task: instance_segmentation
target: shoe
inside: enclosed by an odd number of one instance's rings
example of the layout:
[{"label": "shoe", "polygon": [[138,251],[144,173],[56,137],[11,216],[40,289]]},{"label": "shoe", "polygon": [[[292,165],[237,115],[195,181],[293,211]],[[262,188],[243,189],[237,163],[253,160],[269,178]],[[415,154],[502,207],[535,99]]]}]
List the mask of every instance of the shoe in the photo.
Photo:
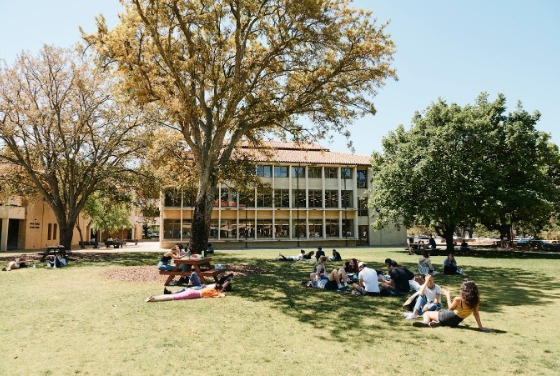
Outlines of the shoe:
[{"label": "shoe", "polygon": [[438,321],[433,321],[429,323],[429,326],[432,328],[438,327],[440,326],[440,322]]},{"label": "shoe", "polygon": [[6,268],[2,268],[2,271],[7,271],[7,269]]},{"label": "shoe", "polygon": [[172,292],[166,288],[164,286],[164,294],[172,294]]},{"label": "shoe", "polygon": [[407,317],[404,317],[408,320],[416,319],[418,316],[416,314],[412,313],[409,314],[405,316]]},{"label": "shoe", "polygon": [[426,323],[422,321],[416,321],[415,323],[414,321],[412,325],[415,327],[430,327],[429,323]]}]

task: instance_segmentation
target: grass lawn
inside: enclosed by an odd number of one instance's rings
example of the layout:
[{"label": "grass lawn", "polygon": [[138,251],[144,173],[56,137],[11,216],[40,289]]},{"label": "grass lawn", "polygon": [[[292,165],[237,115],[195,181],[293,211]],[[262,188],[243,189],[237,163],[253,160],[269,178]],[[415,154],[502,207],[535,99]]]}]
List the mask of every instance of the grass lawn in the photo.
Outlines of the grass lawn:
[{"label": "grass lawn", "polygon": [[[0,375],[177,375],[181,374],[236,375],[370,375],[378,374],[503,375],[556,375],[560,366],[560,282],[560,255],[524,254],[479,252],[476,257],[461,256],[456,259],[469,278],[476,281],[482,294],[481,318],[484,326],[494,329],[494,333],[477,332],[474,318],[468,317],[459,328],[415,328],[402,317],[402,298],[374,297],[355,297],[348,293],[329,292],[301,287],[299,282],[307,278],[312,268],[312,263],[271,261],[278,255],[278,250],[217,251],[214,263],[256,265],[267,272],[233,279],[234,290],[224,299],[203,299],[153,303],[144,303],[145,297],[162,293],[164,276],[159,281],[133,282],[107,278],[107,270],[158,263],[159,253],[122,253],[122,257],[104,260],[76,261],[65,269],[30,268],[0,273],[0,334]],[[410,256],[401,248],[340,248],[343,258],[355,257],[379,270],[387,256],[416,271],[417,256]],[[436,283],[449,288],[455,297],[463,277],[437,275]],[[432,256],[432,263],[441,267],[444,256]],[[282,249],[284,255],[296,255],[300,251]]]}]

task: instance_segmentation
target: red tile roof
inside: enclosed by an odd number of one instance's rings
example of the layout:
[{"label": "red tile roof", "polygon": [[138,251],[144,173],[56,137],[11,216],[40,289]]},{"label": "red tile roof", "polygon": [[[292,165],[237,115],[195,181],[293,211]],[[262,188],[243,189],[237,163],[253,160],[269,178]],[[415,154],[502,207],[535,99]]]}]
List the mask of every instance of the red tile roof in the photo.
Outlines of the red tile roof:
[{"label": "red tile roof", "polygon": [[240,144],[241,149],[252,155],[252,159],[258,162],[283,163],[290,164],[298,163],[311,164],[344,165],[350,165],[371,166],[370,157],[336,152],[333,152],[328,149],[316,144],[298,144],[291,142],[265,142],[262,147],[257,149],[253,148],[247,144]]}]

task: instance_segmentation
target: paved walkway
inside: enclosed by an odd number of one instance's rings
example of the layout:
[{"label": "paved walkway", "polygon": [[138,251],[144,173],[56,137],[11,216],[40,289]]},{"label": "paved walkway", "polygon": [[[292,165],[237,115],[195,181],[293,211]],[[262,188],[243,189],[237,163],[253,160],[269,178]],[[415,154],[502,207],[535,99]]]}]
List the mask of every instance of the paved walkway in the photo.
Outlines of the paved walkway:
[{"label": "paved walkway", "polygon": [[[100,244],[100,248],[95,249],[88,245],[85,249],[80,249],[78,245],[72,248],[72,253],[108,253],[131,252],[146,252],[163,253],[164,249],[160,248],[160,243],[157,241],[147,241],[145,242],[137,242],[139,244],[129,243],[121,248],[112,248],[114,247],[107,248],[102,244]],[[35,250],[17,250],[5,252],[0,252],[0,258],[20,256],[22,254],[31,254],[44,251],[44,249],[37,249]]]}]

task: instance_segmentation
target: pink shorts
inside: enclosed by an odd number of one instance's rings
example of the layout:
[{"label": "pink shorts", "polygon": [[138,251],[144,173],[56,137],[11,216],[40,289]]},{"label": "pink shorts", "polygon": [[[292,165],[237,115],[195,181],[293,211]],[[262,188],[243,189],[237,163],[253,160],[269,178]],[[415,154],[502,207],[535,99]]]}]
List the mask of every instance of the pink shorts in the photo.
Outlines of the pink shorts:
[{"label": "pink shorts", "polygon": [[201,298],[201,295],[200,290],[191,289],[187,289],[184,291],[179,293],[173,294],[173,296],[174,300],[191,299]]}]

